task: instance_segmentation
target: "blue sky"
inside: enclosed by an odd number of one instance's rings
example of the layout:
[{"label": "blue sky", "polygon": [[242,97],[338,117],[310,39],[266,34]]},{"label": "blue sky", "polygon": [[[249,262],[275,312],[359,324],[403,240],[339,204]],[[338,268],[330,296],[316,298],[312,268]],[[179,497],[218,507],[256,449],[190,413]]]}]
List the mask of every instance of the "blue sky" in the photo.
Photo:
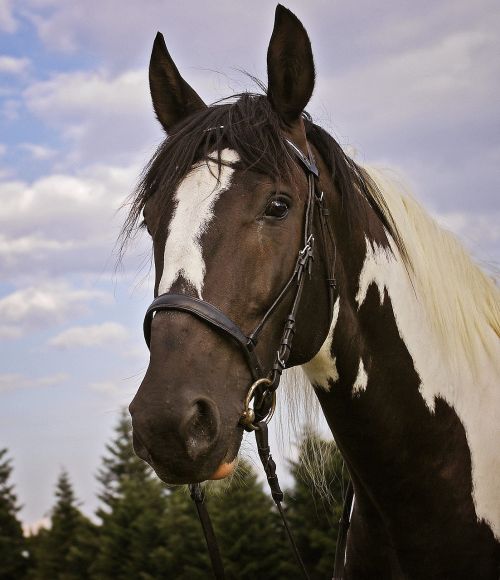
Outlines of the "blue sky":
[{"label": "blue sky", "polygon": [[[17,490],[24,506],[21,515],[28,525],[44,517],[52,504],[53,485],[62,466],[68,469],[87,514],[95,510],[95,473],[120,408],[130,402],[148,363],[141,333],[142,315],[152,296],[147,239],[138,239],[119,270],[115,271],[114,243],[124,214],[117,211],[135,185],[141,169],[163,137],[148,102],[147,67],[150,49],[157,29],[163,30],[169,48],[182,73],[208,102],[254,86],[235,69],[241,68],[265,80],[265,55],[273,23],[274,4],[261,0],[252,3],[225,0],[209,5],[198,0],[192,2],[93,0],[66,2],[59,0],[0,0],[0,446],[7,446],[14,459]],[[500,92],[500,6],[497,0],[450,0],[414,2],[387,0],[350,3],[296,0],[287,3],[309,30],[317,66],[317,86],[308,111],[360,161],[395,168],[414,191],[415,195],[441,223],[454,231],[479,261],[494,266],[500,247],[500,111],[497,103]]]}]

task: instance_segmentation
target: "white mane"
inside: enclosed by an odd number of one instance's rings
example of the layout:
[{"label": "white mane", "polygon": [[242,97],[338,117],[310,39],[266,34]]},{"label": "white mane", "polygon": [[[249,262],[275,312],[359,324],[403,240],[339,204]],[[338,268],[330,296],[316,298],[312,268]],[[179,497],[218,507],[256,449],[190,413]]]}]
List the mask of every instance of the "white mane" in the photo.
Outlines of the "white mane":
[{"label": "white mane", "polygon": [[454,363],[466,360],[472,369],[481,372],[476,366],[485,353],[489,353],[500,372],[500,360],[494,358],[494,351],[498,344],[492,337],[492,330],[497,339],[500,335],[500,290],[492,278],[488,277],[472,260],[458,240],[449,232],[438,225],[434,220],[401,185],[389,177],[388,172],[372,167],[366,167],[367,172],[376,183],[406,248],[410,264],[410,275],[417,298],[422,302],[447,360]]},{"label": "white mane", "polygon": [[[380,170],[368,167],[367,172],[379,189],[373,195],[382,197],[380,207],[386,207],[388,221],[395,224],[407,254],[404,262],[393,242],[392,252],[367,240],[367,252],[359,281],[356,299],[359,307],[364,302],[369,285],[376,284],[382,304],[386,290],[391,300],[399,332],[411,355],[421,382],[419,391],[432,414],[437,396],[442,399],[455,410],[465,430],[471,455],[473,491],[473,498],[478,518],[487,522],[496,536],[500,539],[500,456],[498,452],[500,399],[500,292],[494,281],[481,271],[454,236],[439,226],[412,197]],[[286,381],[287,401],[296,409],[288,417],[286,425],[298,426],[300,419],[310,422],[321,415],[311,387],[296,376]],[[311,477],[314,484],[321,489],[321,473],[317,473],[317,462],[311,461]],[[305,366],[309,374],[328,367],[327,361],[322,360]],[[364,388],[370,389],[369,378]]]}]

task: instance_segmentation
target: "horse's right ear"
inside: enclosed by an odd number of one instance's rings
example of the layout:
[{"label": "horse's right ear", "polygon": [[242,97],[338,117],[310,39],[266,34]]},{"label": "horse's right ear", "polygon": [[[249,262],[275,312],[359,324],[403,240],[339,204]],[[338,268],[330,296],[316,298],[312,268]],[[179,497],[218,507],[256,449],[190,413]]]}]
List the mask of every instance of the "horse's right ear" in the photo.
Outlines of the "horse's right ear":
[{"label": "horse's right ear", "polygon": [[207,107],[199,96],[181,76],[167,49],[163,35],[158,31],[153,46],[149,69],[149,81],[153,105],[156,115],[166,132],[170,131],[177,123],[195,112]]}]

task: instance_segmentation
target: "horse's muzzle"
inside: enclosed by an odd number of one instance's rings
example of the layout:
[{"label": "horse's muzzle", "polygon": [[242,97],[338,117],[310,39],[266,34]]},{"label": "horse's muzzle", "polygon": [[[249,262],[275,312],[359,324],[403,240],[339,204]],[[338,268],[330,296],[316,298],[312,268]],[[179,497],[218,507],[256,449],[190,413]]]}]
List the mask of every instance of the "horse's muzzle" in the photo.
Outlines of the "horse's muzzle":
[{"label": "horse's muzzle", "polygon": [[139,457],[149,463],[155,470],[160,478],[169,483],[184,483],[203,480],[216,470],[224,456],[226,451],[220,441],[221,421],[217,406],[209,397],[198,397],[191,401],[182,403],[180,399],[172,409],[166,405],[151,404],[143,401],[138,393],[129,408],[132,417],[134,450]]}]

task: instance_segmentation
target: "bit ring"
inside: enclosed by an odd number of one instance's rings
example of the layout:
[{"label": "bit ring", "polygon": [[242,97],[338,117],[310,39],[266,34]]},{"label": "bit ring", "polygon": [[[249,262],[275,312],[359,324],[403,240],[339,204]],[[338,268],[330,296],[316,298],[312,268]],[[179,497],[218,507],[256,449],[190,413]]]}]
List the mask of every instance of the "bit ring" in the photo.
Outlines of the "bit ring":
[{"label": "bit ring", "polygon": [[[254,409],[250,407],[251,401],[254,399],[256,391],[261,385],[271,386],[274,383],[268,378],[262,378],[255,381],[251,386],[246,396],[244,406],[244,410],[239,422],[243,425],[245,429],[249,431],[258,429],[258,427],[254,425],[255,417],[255,413]],[[276,405],[276,392],[272,391],[272,402],[271,407],[265,418],[262,419],[268,424],[274,414]]]}]

